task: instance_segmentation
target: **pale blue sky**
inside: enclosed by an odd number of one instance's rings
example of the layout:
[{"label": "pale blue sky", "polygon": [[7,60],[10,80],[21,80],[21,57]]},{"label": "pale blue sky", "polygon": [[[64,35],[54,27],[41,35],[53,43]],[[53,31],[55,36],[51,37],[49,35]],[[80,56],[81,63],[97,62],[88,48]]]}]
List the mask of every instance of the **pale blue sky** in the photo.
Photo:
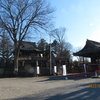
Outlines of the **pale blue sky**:
[{"label": "pale blue sky", "polygon": [[84,46],[87,39],[88,39],[100,42],[100,0],[47,0],[50,1],[51,5],[51,6],[56,8],[56,11],[54,16],[57,18],[54,19],[55,23],[55,27],[57,28],[61,27],[65,27],[69,30],[66,33],[67,37],[67,41],[71,43],[74,47],[82,46],[82,47]]}]

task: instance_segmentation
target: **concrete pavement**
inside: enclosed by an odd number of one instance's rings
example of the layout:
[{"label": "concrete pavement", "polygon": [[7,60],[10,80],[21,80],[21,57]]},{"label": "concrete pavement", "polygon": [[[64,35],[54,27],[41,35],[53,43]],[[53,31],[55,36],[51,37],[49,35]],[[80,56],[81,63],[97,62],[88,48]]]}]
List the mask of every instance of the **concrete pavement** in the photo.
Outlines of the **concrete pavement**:
[{"label": "concrete pavement", "polygon": [[88,85],[91,84],[100,84],[100,79],[98,78],[88,78],[73,80],[75,79],[66,80],[62,78],[56,77],[30,77],[26,78],[1,78],[0,81],[0,100],[100,100],[100,88],[88,88]]}]

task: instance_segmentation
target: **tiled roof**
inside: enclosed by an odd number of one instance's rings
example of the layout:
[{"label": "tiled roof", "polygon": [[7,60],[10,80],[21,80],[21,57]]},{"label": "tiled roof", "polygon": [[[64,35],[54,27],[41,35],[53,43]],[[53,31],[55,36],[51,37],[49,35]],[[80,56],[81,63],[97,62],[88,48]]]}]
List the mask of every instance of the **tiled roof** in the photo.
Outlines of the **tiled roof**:
[{"label": "tiled roof", "polygon": [[86,40],[95,46],[99,48],[100,48],[100,43],[95,41],[90,40]]},{"label": "tiled roof", "polygon": [[20,50],[33,51],[42,51],[40,50],[36,47],[36,46],[35,42],[31,42],[23,41],[21,45],[21,46]]},{"label": "tiled roof", "polygon": [[90,57],[92,53],[99,52],[100,52],[100,43],[95,41],[89,40],[87,40],[85,46],[83,47],[84,48],[79,51],[75,53],[72,54],[75,56],[85,56],[83,57],[87,56],[85,57]]}]

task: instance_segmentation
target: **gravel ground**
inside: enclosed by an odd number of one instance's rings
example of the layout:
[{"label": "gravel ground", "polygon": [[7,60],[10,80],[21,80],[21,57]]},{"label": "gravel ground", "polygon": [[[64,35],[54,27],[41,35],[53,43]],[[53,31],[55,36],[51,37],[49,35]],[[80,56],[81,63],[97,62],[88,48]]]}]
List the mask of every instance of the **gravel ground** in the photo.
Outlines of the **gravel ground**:
[{"label": "gravel ground", "polygon": [[59,76],[58,79],[53,80],[49,77],[31,77],[29,78],[1,78],[0,81],[0,100],[100,100],[100,88],[88,88],[88,85],[91,84],[100,84],[100,79],[98,78],[88,78],[75,80],[71,79],[69,80],[59,79]]}]

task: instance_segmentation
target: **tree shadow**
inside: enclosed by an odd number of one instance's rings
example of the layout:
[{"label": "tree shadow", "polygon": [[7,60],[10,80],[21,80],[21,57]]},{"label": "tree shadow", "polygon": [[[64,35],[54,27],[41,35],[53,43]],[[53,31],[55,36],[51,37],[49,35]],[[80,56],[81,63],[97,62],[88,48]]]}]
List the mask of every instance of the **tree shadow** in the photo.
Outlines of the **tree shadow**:
[{"label": "tree shadow", "polygon": [[79,84],[75,86],[70,86],[70,85],[65,87],[61,87],[47,90],[36,94],[29,95],[24,97],[11,99],[9,100],[100,100],[100,94],[99,96],[100,88],[88,88],[88,85],[91,84],[100,84],[100,82],[95,82],[93,83],[92,83],[80,85]]},{"label": "tree shadow", "polygon": [[73,76],[74,75],[69,75],[65,76],[53,76],[49,77],[51,76],[47,77],[47,79],[39,81],[36,82],[40,82],[51,81],[56,81],[59,80],[57,81],[62,80],[75,80],[73,81],[82,80],[87,78],[91,78],[90,77],[82,78],[78,78],[74,79]]},{"label": "tree shadow", "polygon": [[98,88],[86,88],[84,89],[80,89],[82,90],[72,92],[67,94],[58,94],[54,96],[50,97],[47,99],[45,100],[100,100],[100,96],[99,93],[100,89]]}]

